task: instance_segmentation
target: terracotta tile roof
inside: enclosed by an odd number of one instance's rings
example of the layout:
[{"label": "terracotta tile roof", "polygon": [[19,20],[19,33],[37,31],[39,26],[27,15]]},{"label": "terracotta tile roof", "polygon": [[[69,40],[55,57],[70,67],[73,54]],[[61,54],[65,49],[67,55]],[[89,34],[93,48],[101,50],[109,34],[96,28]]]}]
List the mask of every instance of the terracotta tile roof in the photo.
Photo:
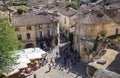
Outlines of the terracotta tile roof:
[{"label": "terracotta tile roof", "polygon": [[120,3],[112,3],[107,7],[114,8],[120,8]]},{"label": "terracotta tile roof", "polygon": [[76,14],[77,12],[74,11],[70,9],[64,8],[59,8],[58,11],[60,13],[67,16],[72,16]]},{"label": "terracotta tile roof", "polygon": [[48,15],[43,15],[29,14],[25,14],[27,15],[22,15],[15,17],[13,17],[12,22],[13,25],[16,26],[23,26],[36,25],[40,24],[49,23],[57,21],[54,17],[54,19],[51,19],[53,18]]},{"label": "terracotta tile roof", "polygon": [[106,16],[107,15],[116,22],[120,24],[120,9],[109,9],[105,11]]},{"label": "terracotta tile roof", "polygon": [[[57,6],[54,4],[50,5],[52,4],[46,6],[45,9],[53,11],[56,11],[66,16],[72,16],[76,14],[77,12],[71,9],[69,9],[65,8],[64,4],[65,3],[61,4],[58,6]],[[60,7],[60,5],[61,5],[61,6]],[[63,8],[63,6],[64,6],[64,7]]]},{"label": "terracotta tile roof", "polygon": [[99,11],[93,11],[89,12],[85,14],[80,15],[80,17],[78,17],[75,19],[78,23],[83,24],[97,24],[106,23],[113,22],[113,20],[106,15],[103,14]]}]

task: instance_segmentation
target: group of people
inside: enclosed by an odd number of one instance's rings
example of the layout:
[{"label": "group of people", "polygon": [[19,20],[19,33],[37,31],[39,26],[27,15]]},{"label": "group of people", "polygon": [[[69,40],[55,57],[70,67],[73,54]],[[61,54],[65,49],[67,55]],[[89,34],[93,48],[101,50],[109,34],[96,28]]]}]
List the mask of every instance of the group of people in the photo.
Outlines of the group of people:
[{"label": "group of people", "polygon": [[76,64],[75,59],[76,58],[73,58],[71,53],[69,49],[64,49],[63,52],[63,56],[60,57],[63,57],[63,63],[64,69],[67,69],[68,70],[68,74],[72,68],[72,66]]},{"label": "group of people", "polygon": [[[46,72],[50,72],[52,67],[55,69],[58,65],[59,66],[59,70],[65,70],[63,69],[68,70],[68,74],[72,68],[72,65],[73,67],[76,63],[75,59],[76,61],[76,58],[72,56],[72,54],[68,48],[64,48],[60,53],[61,54],[59,54],[58,50],[56,53],[56,57],[53,57],[49,59],[49,63],[47,58],[47,62],[44,63],[48,63],[48,71]],[[62,60],[57,63],[55,61],[60,55],[61,57],[63,59],[59,59]]]},{"label": "group of people", "polygon": [[[64,48],[62,52],[60,52],[60,55],[62,59],[60,59],[62,60],[58,62],[60,63],[56,63],[52,61],[52,58],[51,60],[49,65],[48,66],[50,71],[51,69],[50,64],[52,63],[54,67],[54,69],[58,66],[59,66],[59,70],[61,70],[61,71],[65,69],[66,70],[68,70],[68,74],[72,68],[72,66],[76,64],[75,60],[76,59],[72,57],[72,55],[67,48]],[[56,53],[56,59],[57,59],[59,55],[58,50]]]}]

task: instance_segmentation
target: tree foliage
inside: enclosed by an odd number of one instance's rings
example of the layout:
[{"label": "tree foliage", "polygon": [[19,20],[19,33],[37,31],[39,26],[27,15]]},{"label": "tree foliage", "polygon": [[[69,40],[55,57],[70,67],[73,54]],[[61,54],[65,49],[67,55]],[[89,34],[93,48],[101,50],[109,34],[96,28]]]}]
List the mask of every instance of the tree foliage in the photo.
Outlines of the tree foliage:
[{"label": "tree foliage", "polygon": [[28,11],[24,8],[18,8],[17,11],[18,14],[26,13]]},{"label": "tree foliage", "polygon": [[19,46],[21,46],[20,42],[17,40],[17,37],[14,30],[13,26],[9,23],[7,18],[4,18],[0,16],[0,71],[5,72],[9,72],[9,70],[11,67],[11,65],[15,63],[15,58],[17,58],[13,55],[15,54],[14,51],[14,50],[18,50]]},{"label": "tree foliage", "polygon": [[100,33],[101,36],[104,37],[106,36],[107,32],[106,30],[102,30]]},{"label": "tree foliage", "polygon": [[5,4],[5,6],[19,6],[26,5],[28,4],[22,1],[18,1],[20,2],[14,2]]},{"label": "tree foliage", "polygon": [[78,4],[75,2],[68,2],[66,6],[67,8],[70,7],[74,9],[78,9],[79,8],[79,4]]}]

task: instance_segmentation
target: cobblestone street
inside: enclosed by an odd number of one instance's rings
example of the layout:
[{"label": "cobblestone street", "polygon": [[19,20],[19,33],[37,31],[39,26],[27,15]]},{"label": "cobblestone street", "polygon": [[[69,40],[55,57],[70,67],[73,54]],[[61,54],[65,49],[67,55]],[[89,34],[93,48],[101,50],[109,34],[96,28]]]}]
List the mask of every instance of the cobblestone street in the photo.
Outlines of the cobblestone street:
[{"label": "cobblestone street", "polygon": [[[58,49],[60,48],[58,47],[59,46],[55,47],[50,53],[48,51],[47,56],[49,62],[44,66],[37,70],[32,73],[33,74],[27,77],[28,78],[34,78],[33,75],[34,74],[36,74],[36,77],[39,78],[86,78],[86,72],[85,74],[86,68],[86,64],[85,64],[81,62],[77,62],[75,66],[72,66],[72,68],[70,72],[68,74],[68,69],[64,70],[66,69],[60,70],[58,69],[60,69],[59,64],[63,64],[63,57],[62,57],[59,55],[57,59],[55,59],[57,50],[59,53],[60,54],[59,50],[60,51],[63,51]],[[53,68],[55,67],[52,67],[50,72],[46,73],[48,70],[48,65],[50,61],[50,58],[54,58],[57,65],[55,69]],[[61,47],[66,45],[66,43],[65,43],[63,43],[58,45]],[[69,61],[68,59],[67,66],[68,68],[69,66]],[[61,48],[59,49],[63,49],[65,47]]]}]

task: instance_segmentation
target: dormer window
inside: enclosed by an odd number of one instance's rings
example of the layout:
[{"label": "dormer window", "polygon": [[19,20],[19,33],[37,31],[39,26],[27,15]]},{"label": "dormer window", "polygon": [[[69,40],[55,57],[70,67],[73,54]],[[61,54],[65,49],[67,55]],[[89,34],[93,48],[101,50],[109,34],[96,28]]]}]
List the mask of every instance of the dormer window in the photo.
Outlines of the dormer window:
[{"label": "dormer window", "polygon": [[50,28],[50,26],[47,26],[47,28]]},{"label": "dormer window", "polygon": [[105,15],[103,13],[99,13],[98,12],[97,17],[103,17]]}]

